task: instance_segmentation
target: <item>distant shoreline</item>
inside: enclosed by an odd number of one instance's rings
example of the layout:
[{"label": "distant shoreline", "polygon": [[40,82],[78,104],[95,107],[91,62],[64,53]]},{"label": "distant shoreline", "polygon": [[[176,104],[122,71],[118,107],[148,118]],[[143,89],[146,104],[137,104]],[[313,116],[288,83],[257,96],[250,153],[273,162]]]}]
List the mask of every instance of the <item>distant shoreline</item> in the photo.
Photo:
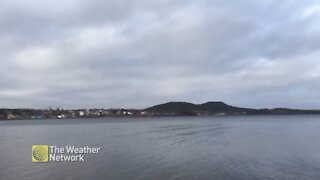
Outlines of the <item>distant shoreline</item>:
[{"label": "distant shoreline", "polygon": [[186,117],[184,118],[199,117],[197,118],[208,117],[220,118],[227,117],[246,117],[265,116],[319,116],[320,114],[256,114],[254,115],[223,115],[221,116],[217,115],[213,115],[193,116],[182,115],[168,116],[115,116],[95,117],[84,117],[64,118],[26,118],[6,119],[0,119],[0,121],[25,121],[33,120],[37,121],[48,120],[57,120],[55,121],[64,120],[83,120],[98,119],[104,120],[105,119],[146,119],[169,118],[181,118]]},{"label": "distant shoreline", "polygon": [[209,102],[202,104],[194,104],[186,102],[168,102],[168,103],[156,105],[145,109],[85,109],[65,110],[60,108],[54,109],[51,108],[43,110],[39,109],[0,109],[0,120],[4,120],[47,119],[62,119],[91,118],[99,118],[132,117],[138,118],[155,117],[177,117],[200,116],[237,116],[260,115],[320,115],[320,110],[307,110],[283,108],[265,109],[261,109],[243,108],[239,107],[231,106],[222,102]]}]

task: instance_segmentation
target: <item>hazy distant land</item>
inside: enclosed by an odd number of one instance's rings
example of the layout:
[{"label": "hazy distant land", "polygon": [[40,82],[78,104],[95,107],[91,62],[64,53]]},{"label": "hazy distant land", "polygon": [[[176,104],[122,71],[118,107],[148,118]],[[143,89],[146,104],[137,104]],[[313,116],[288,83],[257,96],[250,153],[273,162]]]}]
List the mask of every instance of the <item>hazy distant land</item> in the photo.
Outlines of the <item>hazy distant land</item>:
[{"label": "hazy distant land", "polygon": [[0,119],[52,119],[56,118],[60,119],[67,118],[76,118],[107,117],[124,117],[143,117],[166,116],[213,116],[236,115],[286,115],[309,114],[320,114],[320,110],[307,110],[295,109],[283,108],[263,109],[245,108],[232,106],[227,104],[223,102],[209,102],[202,104],[196,104],[185,102],[169,102],[162,104],[157,105],[144,109],[114,109],[116,108],[108,109],[101,109],[97,108],[93,109],[69,109],[67,110],[59,108],[53,109],[52,108],[46,109],[26,109],[28,108],[20,109],[0,109]]}]

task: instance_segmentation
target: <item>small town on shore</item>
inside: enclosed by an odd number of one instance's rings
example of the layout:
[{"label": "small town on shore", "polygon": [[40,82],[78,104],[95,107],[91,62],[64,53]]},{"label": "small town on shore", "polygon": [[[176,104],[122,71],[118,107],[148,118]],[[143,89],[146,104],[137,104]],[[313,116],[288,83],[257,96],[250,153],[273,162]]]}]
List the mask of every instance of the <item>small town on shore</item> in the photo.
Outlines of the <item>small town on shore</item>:
[{"label": "small town on shore", "polygon": [[61,108],[57,108],[53,109],[52,108],[48,108],[48,109],[41,110],[31,109],[0,109],[0,119],[4,120],[5,119],[9,120],[16,119],[54,119],[77,118],[92,118],[105,117],[126,116],[146,116],[153,115],[144,111],[138,110],[115,109],[85,109],[69,110],[65,110]]}]

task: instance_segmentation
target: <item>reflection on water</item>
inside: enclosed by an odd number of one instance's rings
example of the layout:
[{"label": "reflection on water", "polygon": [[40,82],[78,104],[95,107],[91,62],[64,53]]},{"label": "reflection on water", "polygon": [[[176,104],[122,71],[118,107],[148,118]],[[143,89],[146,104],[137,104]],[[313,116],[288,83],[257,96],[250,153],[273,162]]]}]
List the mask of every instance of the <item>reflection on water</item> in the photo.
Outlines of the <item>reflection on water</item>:
[{"label": "reflection on water", "polygon": [[[320,179],[320,116],[240,116],[236,117],[199,117],[122,119],[118,118],[113,119],[45,120],[0,121],[0,179],[96,179],[144,179],[148,180],[179,179],[183,180],[194,179]],[[82,146],[97,146],[103,148],[98,156],[88,156],[86,162],[42,163],[31,163],[31,144],[45,144],[61,146],[69,145]]]}]

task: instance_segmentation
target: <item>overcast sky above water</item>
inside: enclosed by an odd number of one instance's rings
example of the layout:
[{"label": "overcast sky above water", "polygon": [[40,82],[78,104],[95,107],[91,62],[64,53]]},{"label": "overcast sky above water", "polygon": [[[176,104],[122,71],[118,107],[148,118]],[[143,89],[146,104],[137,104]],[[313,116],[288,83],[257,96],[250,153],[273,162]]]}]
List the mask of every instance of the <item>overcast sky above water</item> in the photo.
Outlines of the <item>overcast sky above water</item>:
[{"label": "overcast sky above water", "polygon": [[313,0],[240,0],[91,0],[66,0],[62,1],[52,0],[0,0],[0,107],[31,107],[35,108],[52,107],[76,108],[81,107],[123,107],[142,108],[169,101],[187,101],[197,103],[209,101],[223,101],[232,105],[247,107],[267,107],[320,108],[320,2]]}]

